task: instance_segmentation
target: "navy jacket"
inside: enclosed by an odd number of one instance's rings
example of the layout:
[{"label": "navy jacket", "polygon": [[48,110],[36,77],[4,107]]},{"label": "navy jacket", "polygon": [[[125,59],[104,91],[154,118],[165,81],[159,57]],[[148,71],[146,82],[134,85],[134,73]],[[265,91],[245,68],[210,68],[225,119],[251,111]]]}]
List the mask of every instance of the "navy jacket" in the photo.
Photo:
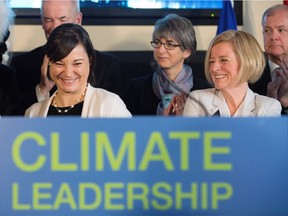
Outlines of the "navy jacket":
[{"label": "navy jacket", "polygon": [[14,115],[20,115],[22,114],[21,109],[22,111],[22,108],[20,104],[20,96],[18,88],[16,74],[15,70],[8,66],[0,63],[0,114],[1,116]]}]

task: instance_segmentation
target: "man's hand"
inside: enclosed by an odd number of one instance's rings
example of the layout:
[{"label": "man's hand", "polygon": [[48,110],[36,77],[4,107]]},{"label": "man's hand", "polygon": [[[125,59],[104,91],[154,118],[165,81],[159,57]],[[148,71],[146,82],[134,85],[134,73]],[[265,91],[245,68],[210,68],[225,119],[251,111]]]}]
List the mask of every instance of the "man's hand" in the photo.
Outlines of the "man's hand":
[{"label": "man's hand", "polygon": [[267,88],[267,96],[279,100],[278,96],[278,92],[280,88],[281,84],[281,80],[279,77],[274,80],[268,83]]}]

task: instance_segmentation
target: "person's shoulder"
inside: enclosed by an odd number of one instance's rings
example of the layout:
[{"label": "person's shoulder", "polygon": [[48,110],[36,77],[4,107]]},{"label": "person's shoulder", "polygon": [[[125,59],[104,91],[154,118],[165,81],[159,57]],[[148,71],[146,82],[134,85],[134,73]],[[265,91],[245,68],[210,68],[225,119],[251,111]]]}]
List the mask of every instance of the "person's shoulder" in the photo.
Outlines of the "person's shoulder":
[{"label": "person's shoulder", "polygon": [[11,63],[13,66],[13,62],[18,61],[29,59],[34,60],[35,57],[39,57],[43,58],[42,55],[43,57],[45,53],[45,49],[44,46],[39,46],[41,47],[38,47],[30,51],[17,54],[16,55],[12,57]]},{"label": "person's shoulder", "polygon": [[193,89],[191,90],[202,89],[211,88],[211,86],[207,80],[205,79],[200,78],[196,76],[193,76]]},{"label": "person's shoulder", "polygon": [[11,67],[7,65],[0,63],[0,72],[1,76],[3,74],[9,74],[11,71],[11,73],[15,72],[14,68]]},{"label": "person's shoulder", "polygon": [[268,112],[270,116],[271,113],[271,116],[280,116],[281,114],[282,107],[280,102],[276,99],[267,96],[256,94],[258,93],[254,93],[255,95],[255,104],[257,108],[259,113],[263,112],[266,117]]},{"label": "person's shoulder", "polygon": [[257,93],[253,93],[255,94],[255,98],[256,102],[263,104],[270,104],[274,103],[275,104],[279,104],[280,107],[281,105],[281,104],[278,100],[267,96],[261,95]]},{"label": "person's shoulder", "polygon": [[215,95],[215,88],[206,88],[204,89],[198,89],[194,90],[189,94],[195,96],[201,96],[202,98],[202,95]]},{"label": "person's shoulder", "polygon": [[109,59],[116,60],[117,58],[117,56],[111,53],[107,52],[100,51],[96,50],[93,51],[95,51],[96,59],[98,58],[103,59]]},{"label": "person's shoulder", "polygon": [[40,111],[42,106],[44,106],[44,104],[48,102],[46,101],[50,99],[48,98],[45,99],[45,100],[38,102],[37,102],[33,104],[28,108],[26,110],[24,115],[27,117],[38,117]]},{"label": "person's shoulder", "polygon": [[91,95],[95,96],[93,97],[100,99],[98,100],[103,100],[109,98],[114,99],[119,97],[120,98],[118,94],[109,91],[102,88],[95,87],[89,86],[89,92],[91,92]]},{"label": "person's shoulder", "polygon": [[152,84],[153,76],[155,74],[151,73],[153,74],[144,75],[137,77],[131,78],[129,82],[131,83],[138,84],[149,82],[149,83],[151,82]]},{"label": "person's shoulder", "polygon": [[14,79],[16,80],[16,73],[15,69],[7,65],[5,65],[1,63],[0,64],[0,83],[3,83],[0,85],[9,85],[11,84],[11,80]]},{"label": "person's shoulder", "polygon": [[134,89],[134,90],[139,89],[137,90],[141,89],[143,90],[152,89],[153,73],[151,74],[145,75],[137,77],[132,78],[128,81],[127,88],[130,91]]}]

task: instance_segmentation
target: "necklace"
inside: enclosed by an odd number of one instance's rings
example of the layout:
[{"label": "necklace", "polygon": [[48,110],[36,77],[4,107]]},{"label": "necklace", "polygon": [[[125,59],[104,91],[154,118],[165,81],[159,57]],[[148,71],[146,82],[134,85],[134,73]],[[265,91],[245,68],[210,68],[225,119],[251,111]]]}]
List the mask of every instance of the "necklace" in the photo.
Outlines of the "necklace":
[{"label": "necklace", "polygon": [[75,100],[75,103],[69,107],[68,107],[65,109],[59,109],[57,104],[56,101],[56,96],[58,95],[58,91],[56,92],[54,98],[53,96],[52,105],[53,106],[57,109],[58,113],[66,113],[70,110],[74,108],[75,105],[83,100],[86,94],[87,86],[86,86],[85,90],[77,100]]}]

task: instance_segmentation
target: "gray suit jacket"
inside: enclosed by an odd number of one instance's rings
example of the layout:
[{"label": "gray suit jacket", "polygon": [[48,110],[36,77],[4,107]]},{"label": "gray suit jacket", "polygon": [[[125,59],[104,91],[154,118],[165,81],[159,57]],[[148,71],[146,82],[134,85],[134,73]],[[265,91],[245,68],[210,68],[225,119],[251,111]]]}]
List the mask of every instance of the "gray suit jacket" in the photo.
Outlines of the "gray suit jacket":
[{"label": "gray suit jacket", "polygon": [[[206,116],[211,116],[218,115],[222,117],[231,117],[228,106],[222,93],[214,88],[207,89],[201,90],[196,90],[190,93],[185,105],[183,116],[193,116],[197,117]],[[275,99],[268,97],[256,94],[251,90],[249,88],[244,99],[244,100],[236,112],[233,117],[248,117],[281,116],[281,105],[279,101]]]}]

